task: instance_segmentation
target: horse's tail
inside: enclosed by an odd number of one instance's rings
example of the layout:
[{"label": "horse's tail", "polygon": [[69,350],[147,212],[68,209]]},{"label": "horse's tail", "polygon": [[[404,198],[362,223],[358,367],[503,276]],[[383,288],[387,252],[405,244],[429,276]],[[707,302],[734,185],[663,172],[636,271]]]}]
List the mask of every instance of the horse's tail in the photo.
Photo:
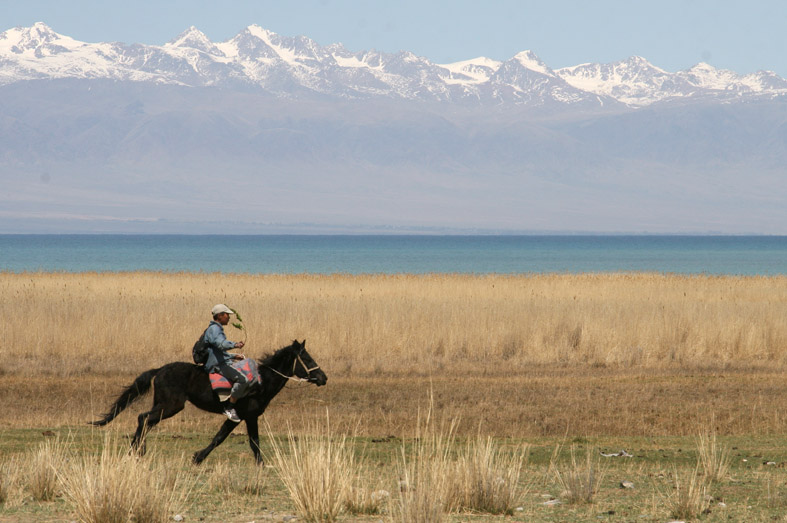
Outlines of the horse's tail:
[{"label": "horse's tail", "polygon": [[150,391],[154,378],[161,368],[146,371],[136,378],[134,382],[123,391],[106,414],[104,414],[101,419],[89,423],[95,426],[103,426],[108,424],[119,414],[129,406]]}]

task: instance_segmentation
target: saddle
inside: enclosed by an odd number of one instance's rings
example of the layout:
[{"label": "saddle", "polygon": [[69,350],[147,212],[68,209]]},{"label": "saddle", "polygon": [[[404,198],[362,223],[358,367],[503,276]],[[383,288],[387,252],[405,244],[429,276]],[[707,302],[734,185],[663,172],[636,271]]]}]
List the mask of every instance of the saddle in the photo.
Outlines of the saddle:
[{"label": "saddle", "polygon": [[[244,374],[249,379],[250,383],[261,383],[261,379],[256,361],[250,358],[247,358],[239,361],[234,361],[231,363],[232,367]],[[229,395],[232,387],[232,383],[219,373],[209,373],[209,378],[212,390],[217,393],[221,401],[224,401]]]}]

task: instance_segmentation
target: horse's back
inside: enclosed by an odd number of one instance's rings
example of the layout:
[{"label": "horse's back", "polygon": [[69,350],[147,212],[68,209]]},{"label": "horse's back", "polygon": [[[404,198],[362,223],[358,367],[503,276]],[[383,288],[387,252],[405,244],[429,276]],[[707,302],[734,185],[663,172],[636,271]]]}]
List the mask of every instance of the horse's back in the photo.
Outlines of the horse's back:
[{"label": "horse's back", "polygon": [[210,388],[208,376],[202,367],[188,362],[176,361],[163,366],[158,372],[155,379],[155,389],[165,388],[173,391],[181,391],[190,396],[193,391],[205,388]]},{"label": "horse's back", "polygon": [[201,409],[216,412],[222,411],[211,388],[208,374],[204,367],[187,362],[178,361],[165,365],[161,370],[156,378],[156,388],[165,387],[169,394],[175,394],[190,402]]},{"label": "horse's back", "polygon": [[158,372],[158,376],[165,375],[169,375],[183,377],[190,377],[200,372],[205,374],[201,366],[188,362],[180,361],[176,361],[167,364],[161,367]]}]

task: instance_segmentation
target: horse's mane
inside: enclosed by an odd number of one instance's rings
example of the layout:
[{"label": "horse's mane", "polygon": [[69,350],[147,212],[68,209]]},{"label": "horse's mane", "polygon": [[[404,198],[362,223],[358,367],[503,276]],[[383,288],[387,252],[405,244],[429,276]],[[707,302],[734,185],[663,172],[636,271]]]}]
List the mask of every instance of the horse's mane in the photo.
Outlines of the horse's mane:
[{"label": "horse's mane", "polygon": [[272,353],[267,353],[262,356],[262,358],[258,359],[258,366],[269,366],[273,364],[275,360],[283,356],[284,353],[289,350],[293,350],[294,343],[287,346],[281,348]]}]

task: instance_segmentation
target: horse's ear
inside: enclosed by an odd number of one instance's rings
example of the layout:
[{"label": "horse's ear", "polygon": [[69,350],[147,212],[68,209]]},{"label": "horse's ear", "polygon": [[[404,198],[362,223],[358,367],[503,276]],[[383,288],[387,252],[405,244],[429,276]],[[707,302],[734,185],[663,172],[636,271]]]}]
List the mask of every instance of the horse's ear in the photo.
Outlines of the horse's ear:
[{"label": "horse's ear", "polygon": [[301,342],[301,345],[304,349],[305,347],[306,341],[305,339]]}]

